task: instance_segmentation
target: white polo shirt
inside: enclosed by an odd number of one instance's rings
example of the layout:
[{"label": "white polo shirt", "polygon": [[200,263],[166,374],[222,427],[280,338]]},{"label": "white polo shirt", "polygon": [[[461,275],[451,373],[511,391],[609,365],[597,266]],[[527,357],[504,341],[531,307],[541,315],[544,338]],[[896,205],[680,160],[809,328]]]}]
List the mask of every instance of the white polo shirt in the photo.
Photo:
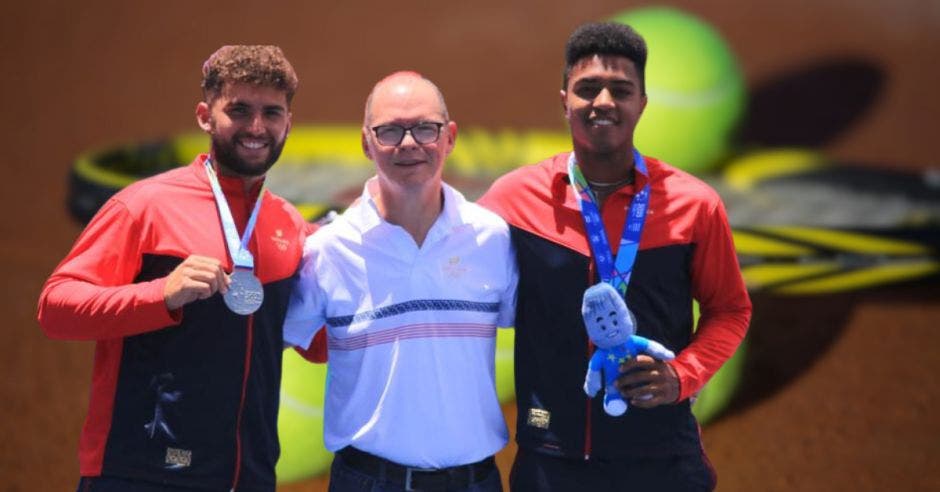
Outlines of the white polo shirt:
[{"label": "white polo shirt", "polygon": [[517,272],[507,224],[493,213],[465,200],[459,192],[444,184],[444,207],[420,248],[405,229],[382,220],[369,190],[374,178],[364,188],[361,199],[331,223],[306,240],[301,273],[292,295],[284,328],[286,342],[306,348],[320,328],[326,324],[329,356],[324,417],[324,438],[327,449],[336,451],[348,445],[401,464],[425,468],[442,468],[475,462],[494,454],[505,445],[509,436],[496,395],[494,368],[496,326],[513,326]]}]

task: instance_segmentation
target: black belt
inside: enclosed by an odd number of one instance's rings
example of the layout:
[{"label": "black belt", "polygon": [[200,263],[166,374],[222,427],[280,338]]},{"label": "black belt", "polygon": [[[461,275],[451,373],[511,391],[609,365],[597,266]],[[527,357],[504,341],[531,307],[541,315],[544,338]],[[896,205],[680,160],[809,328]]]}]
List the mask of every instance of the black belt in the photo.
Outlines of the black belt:
[{"label": "black belt", "polygon": [[486,479],[495,469],[495,461],[492,456],[478,462],[470,464],[439,469],[427,469],[404,466],[349,446],[336,452],[345,464],[360,472],[378,479],[382,479],[397,486],[401,486],[408,490],[436,490],[440,491],[457,488],[464,488]]}]

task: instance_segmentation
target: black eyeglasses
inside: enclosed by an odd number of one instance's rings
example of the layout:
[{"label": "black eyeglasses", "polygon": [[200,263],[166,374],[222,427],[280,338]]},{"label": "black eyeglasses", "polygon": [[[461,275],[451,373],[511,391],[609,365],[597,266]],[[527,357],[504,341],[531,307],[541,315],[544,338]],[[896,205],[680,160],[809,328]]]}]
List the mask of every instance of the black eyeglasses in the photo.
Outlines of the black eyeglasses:
[{"label": "black eyeglasses", "polygon": [[421,122],[409,127],[405,127],[395,124],[380,125],[372,128],[379,143],[388,146],[399,146],[403,140],[406,133],[410,133],[415,142],[422,145],[429,144],[437,141],[440,135],[440,131],[445,123],[433,122]]}]

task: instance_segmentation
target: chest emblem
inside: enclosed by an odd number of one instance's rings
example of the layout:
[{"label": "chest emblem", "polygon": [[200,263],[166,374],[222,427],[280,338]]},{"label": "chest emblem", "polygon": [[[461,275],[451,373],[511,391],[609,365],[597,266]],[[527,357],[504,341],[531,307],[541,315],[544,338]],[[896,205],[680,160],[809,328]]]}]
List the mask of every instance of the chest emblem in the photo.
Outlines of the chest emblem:
[{"label": "chest emblem", "polygon": [[287,251],[290,244],[290,241],[284,238],[283,230],[277,228],[274,235],[270,236],[270,238],[275,244],[278,250],[283,251]]},{"label": "chest emblem", "polygon": [[452,278],[461,278],[469,269],[461,264],[461,260],[459,256],[452,256],[446,261],[442,267],[443,272],[445,277]]}]

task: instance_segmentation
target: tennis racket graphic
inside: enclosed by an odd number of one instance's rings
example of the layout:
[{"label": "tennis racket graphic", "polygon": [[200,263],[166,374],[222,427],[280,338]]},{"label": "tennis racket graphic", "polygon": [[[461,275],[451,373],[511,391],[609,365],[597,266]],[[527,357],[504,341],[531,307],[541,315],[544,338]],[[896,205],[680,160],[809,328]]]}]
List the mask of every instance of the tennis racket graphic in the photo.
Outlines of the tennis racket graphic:
[{"label": "tennis racket graphic", "polygon": [[[856,166],[833,166],[818,152],[795,149],[778,149],[751,153],[732,160],[721,174],[703,178],[720,193],[728,210],[743,275],[755,300],[755,321],[761,320],[761,309],[772,305],[767,298],[792,297],[805,305],[808,299],[910,284],[934,285],[940,278],[940,175],[902,173]],[[311,126],[295,126],[277,165],[267,175],[270,189],[295,204],[307,220],[319,220],[331,210],[341,210],[359,195],[363,181],[374,174],[373,165],[362,155],[359,126]],[[113,193],[134,181],[182,165],[209,147],[205,134],[193,133],[149,143],[120,146],[81,154],[71,171],[68,207],[75,218],[85,223]],[[564,132],[471,129],[461,132],[461,145],[457,146],[445,165],[445,180],[462,191],[471,201],[479,197],[497,177],[523,163],[530,163],[570,148],[570,136]],[[778,327],[754,323],[746,341],[698,396],[694,409],[703,424],[721,413],[732,400],[749,365],[749,352],[761,333]],[[499,350],[503,360],[511,354],[512,338],[502,337]],[[511,389],[512,374],[500,373],[501,385]]]}]

